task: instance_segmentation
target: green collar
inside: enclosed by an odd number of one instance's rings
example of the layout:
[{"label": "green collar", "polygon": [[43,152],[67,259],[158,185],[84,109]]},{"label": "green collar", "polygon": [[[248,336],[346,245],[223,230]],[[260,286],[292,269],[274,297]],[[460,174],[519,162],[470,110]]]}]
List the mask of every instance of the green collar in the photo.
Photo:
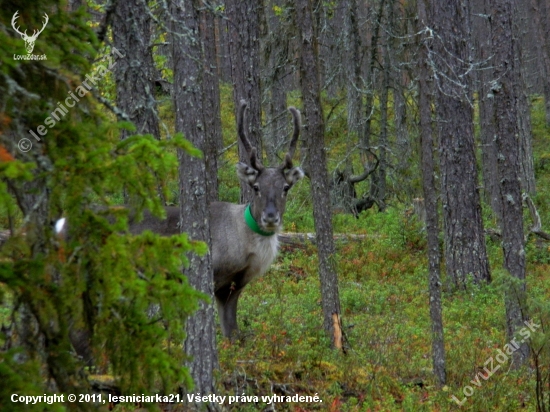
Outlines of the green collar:
[{"label": "green collar", "polygon": [[251,213],[251,206],[252,205],[248,204],[245,210],[244,214],[244,218],[247,225],[252,231],[260,235],[265,236],[271,236],[275,234],[275,232],[267,232],[262,230],[254,218]]}]

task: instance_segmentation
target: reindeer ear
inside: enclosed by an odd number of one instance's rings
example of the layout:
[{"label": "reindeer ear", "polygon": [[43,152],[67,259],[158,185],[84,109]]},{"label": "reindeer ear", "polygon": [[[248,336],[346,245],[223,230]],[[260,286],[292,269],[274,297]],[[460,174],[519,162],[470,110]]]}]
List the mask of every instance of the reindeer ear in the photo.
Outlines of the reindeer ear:
[{"label": "reindeer ear", "polygon": [[246,183],[251,185],[254,184],[259,173],[259,171],[248,165],[244,163],[240,162],[237,165],[237,174],[240,180],[241,180]]},{"label": "reindeer ear", "polygon": [[305,175],[303,171],[300,167],[295,167],[285,172],[285,178],[288,184],[292,186],[293,185],[305,176],[303,175]]}]

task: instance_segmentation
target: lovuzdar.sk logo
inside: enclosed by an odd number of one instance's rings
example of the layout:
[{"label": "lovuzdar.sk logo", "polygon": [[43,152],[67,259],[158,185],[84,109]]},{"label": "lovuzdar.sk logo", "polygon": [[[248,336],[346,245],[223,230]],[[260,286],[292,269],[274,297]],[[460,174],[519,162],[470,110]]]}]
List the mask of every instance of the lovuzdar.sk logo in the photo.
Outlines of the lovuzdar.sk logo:
[{"label": "lovuzdar.sk logo", "polygon": [[38,37],[42,32],[45,28],[49,20],[48,14],[44,13],[44,20],[42,28],[39,30],[33,30],[33,35],[27,35],[27,29],[22,33],[17,25],[18,16],[19,11],[16,11],[13,16],[11,21],[13,29],[21,36],[25,43],[25,47],[27,51],[27,55],[18,55],[14,54],[14,60],[47,60],[47,56],[45,54],[39,55],[32,54],[34,49],[35,43]]}]

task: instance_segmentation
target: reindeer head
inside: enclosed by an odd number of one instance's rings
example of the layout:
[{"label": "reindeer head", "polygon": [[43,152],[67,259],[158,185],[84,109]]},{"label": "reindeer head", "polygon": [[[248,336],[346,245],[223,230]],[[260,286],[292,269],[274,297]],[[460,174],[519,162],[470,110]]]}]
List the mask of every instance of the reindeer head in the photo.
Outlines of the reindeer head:
[{"label": "reindeer head", "polygon": [[49,21],[49,17],[45,12],[44,16],[44,20],[43,27],[38,31],[34,30],[31,36],[26,35],[26,30],[22,33],[16,25],[16,21],[18,17],[18,11],[16,11],[12,18],[11,24],[14,29],[23,39],[25,43],[25,47],[28,54],[32,53],[38,36],[44,29]]},{"label": "reindeer head", "polygon": [[238,116],[238,134],[249,157],[249,164],[240,162],[237,166],[237,173],[240,179],[252,187],[255,193],[253,202],[250,207],[250,212],[263,234],[268,235],[278,232],[282,227],[282,217],[285,212],[287,191],[305,175],[300,167],[293,167],[292,158],[296,149],[300,128],[300,112],[293,107],[288,108],[293,117],[294,130],[288,151],[285,156],[283,163],[277,167],[263,167],[257,155],[257,149],[251,146],[244,130],[244,115],[247,105],[245,101],[241,101]]}]

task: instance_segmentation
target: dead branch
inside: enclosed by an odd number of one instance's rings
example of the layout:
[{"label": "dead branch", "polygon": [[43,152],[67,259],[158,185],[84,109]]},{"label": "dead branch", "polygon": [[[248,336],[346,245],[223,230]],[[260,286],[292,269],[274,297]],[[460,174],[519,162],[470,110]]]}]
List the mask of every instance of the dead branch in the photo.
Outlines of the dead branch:
[{"label": "dead branch", "polygon": [[540,216],[533,201],[527,193],[523,193],[523,200],[526,204],[529,210],[530,214],[533,224],[529,230],[529,233],[532,233],[544,239],[545,240],[550,241],[550,234],[549,234],[542,230],[542,225]]},{"label": "dead branch", "polygon": [[353,175],[349,177],[349,182],[353,184],[358,183],[365,180],[367,178],[378,168],[380,162],[378,156],[369,148],[366,150],[368,151],[372,154],[375,159],[375,164],[370,167],[367,166],[367,162],[366,161],[363,165],[364,171],[362,174],[358,175]]}]

